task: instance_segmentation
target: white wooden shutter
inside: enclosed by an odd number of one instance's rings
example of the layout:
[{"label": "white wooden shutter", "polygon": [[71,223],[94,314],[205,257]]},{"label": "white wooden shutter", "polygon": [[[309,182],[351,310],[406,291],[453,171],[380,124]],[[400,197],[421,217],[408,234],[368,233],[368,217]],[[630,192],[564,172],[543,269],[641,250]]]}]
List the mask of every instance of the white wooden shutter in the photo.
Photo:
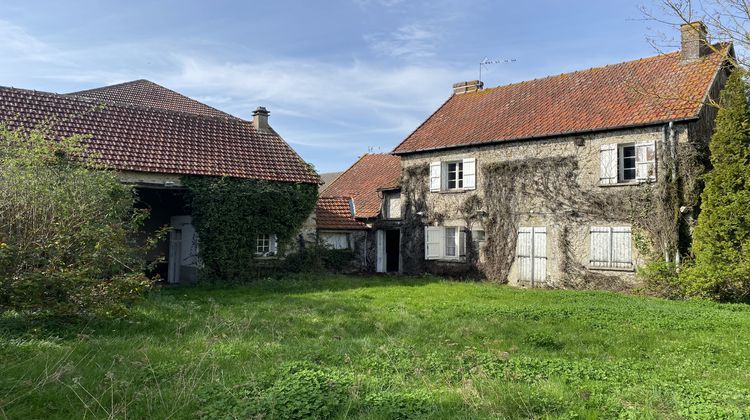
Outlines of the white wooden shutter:
[{"label": "white wooden shutter", "polygon": [[608,267],[610,263],[611,247],[610,227],[591,227],[590,232],[590,246],[591,244],[590,253],[590,265],[593,267]]},{"label": "white wooden shutter", "polygon": [[600,184],[613,184],[617,183],[618,161],[617,148],[617,144],[608,144],[606,145],[602,145],[600,149]]},{"label": "white wooden shutter", "polygon": [[476,158],[468,158],[463,160],[463,188],[466,190],[474,190],[476,187]]},{"label": "white wooden shutter", "polygon": [[441,189],[441,162],[432,162],[430,165],[430,192],[439,192]]},{"label": "white wooden shutter", "polygon": [[459,242],[458,249],[459,253],[459,257],[463,257],[466,256],[466,230],[460,227],[459,232],[459,236],[458,238]]},{"label": "white wooden shutter", "polygon": [[376,230],[376,272],[386,272],[386,260],[385,235],[385,230]]},{"label": "white wooden shutter", "polygon": [[277,238],[275,234],[271,234],[270,236],[269,234],[269,254],[274,255],[276,254],[277,250]]},{"label": "white wooden shutter", "polygon": [[438,259],[442,256],[443,244],[443,228],[427,226],[425,229],[425,259]]},{"label": "white wooden shutter", "polygon": [[640,142],[635,145],[636,153],[636,179],[639,181],[656,181],[656,149],[654,140],[647,142]]},{"label": "white wooden shutter", "polygon": [[533,228],[529,227],[521,227],[518,232],[517,245],[517,260],[519,268],[519,281],[528,282],[532,281],[533,275]]},{"label": "white wooden shutter", "polygon": [[532,280],[533,278],[532,286],[533,286],[539,283],[544,283],[547,277],[546,266],[546,262],[547,258],[546,253],[546,227],[534,227],[532,237],[533,245],[532,249],[533,253],[533,265]]},{"label": "white wooden shutter", "polygon": [[613,227],[611,230],[612,234],[611,243],[611,260],[610,267],[615,268],[622,268],[627,269],[632,268],[632,257],[631,252],[632,248],[631,243],[631,227]]}]

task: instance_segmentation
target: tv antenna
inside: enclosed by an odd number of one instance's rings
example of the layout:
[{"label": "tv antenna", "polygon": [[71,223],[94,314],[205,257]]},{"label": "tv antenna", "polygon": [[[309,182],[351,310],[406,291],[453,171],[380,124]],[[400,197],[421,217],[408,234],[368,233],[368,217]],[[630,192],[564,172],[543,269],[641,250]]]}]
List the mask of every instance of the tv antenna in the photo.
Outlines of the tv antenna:
[{"label": "tv antenna", "polygon": [[487,57],[485,57],[480,61],[479,66],[479,77],[478,79],[481,83],[482,79],[482,71],[484,67],[489,65],[496,64],[509,63],[513,63],[517,61],[516,59],[490,59]]}]

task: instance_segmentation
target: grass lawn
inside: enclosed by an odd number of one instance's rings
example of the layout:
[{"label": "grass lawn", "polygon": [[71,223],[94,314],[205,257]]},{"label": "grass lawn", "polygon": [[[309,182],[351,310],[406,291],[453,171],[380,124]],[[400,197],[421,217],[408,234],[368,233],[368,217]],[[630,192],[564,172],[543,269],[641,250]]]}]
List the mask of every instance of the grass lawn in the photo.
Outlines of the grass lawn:
[{"label": "grass lawn", "polygon": [[0,418],[195,418],[301,417],[432,418],[630,417],[635,418],[750,417],[750,306],[700,302],[675,302],[605,293],[518,289],[490,284],[458,283],[432,278],[305,276],[244,287],[166,289],[147,299],[124,319],[72,323],[26,322],[10,317],[0,318]]}]

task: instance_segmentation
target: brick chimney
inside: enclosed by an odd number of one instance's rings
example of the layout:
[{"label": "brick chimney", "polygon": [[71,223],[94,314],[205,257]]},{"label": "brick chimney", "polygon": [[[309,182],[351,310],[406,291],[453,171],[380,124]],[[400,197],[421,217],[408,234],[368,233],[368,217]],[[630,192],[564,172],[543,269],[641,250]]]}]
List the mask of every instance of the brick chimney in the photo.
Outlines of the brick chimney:
[{"label": "brick chimney", "polygon": [[269,125],[268,120],[270,113],[265,107],[259,106],[253,113],[253,124],[256,129],[261,130],[266,130],[271,129]]},{"label": "brick chimney", "polygon": [[707,42],[707,29],[704,23],[700,21],[697,21],[681,25],[681,61],[686,62],[698,59],[710,53],[711,49]]},{"label": "brick chimney", "polygon": [[479,80],[474,80],[470,81],[461,82],[453,84],[453,91],[455,95],[461,94],[479,91],[483,88],[483,83]]}]

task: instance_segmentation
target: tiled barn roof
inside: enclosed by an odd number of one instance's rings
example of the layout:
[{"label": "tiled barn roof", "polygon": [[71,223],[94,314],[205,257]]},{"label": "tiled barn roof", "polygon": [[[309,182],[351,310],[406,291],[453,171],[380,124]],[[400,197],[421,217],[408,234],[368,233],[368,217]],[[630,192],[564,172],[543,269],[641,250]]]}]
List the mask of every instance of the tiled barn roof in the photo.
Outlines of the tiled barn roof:
[{"label": "tiled barn roof", "polygon": [[47,123],[55,136],[82,134],[91,136],[84,141],[88,149],[95,154],[99,162],[118,170],[185,175],[209,175],[291,182],[318,183],[319,178],[279,135],[271,130],[257,130],[251,122],[229,116],[207,116],[184,112],[105,101],[73,95],[63,95],[4,87],[0,87],[0,120],[15,126],[31,127]]}]

